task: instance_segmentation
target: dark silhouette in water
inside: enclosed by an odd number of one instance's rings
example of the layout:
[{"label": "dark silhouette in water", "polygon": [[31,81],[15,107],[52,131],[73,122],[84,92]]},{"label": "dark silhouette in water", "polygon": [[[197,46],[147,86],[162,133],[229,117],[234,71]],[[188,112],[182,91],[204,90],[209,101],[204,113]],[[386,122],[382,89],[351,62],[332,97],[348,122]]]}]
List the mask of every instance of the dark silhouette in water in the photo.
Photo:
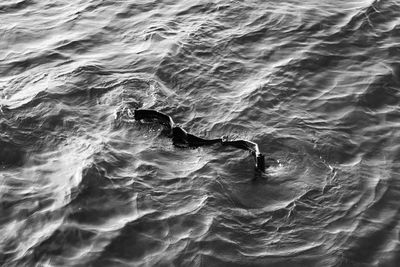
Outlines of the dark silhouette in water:
[{"label": "dark silhouette in water", "polygon": [[[169,130],[169,134],[172,138],[174,145],[180,147],[196,147],[208,145],[219,144],[226,146],[230,146],[249,151],[254,158],[255,162],[255,166],[259,171],[265,172],[266,167],[269,167],[269,165],[266,166],[264,154],[260,153],[258,146],[256,143],[246,140],[239,140],[229,141],[226,137],[215,139],[204,139],[188,133],[182,128],[176,125],[171,117],[158,111],[146,109],[136,109],[134,113],[134,118],[138,121],[143,120],[152,121],[156,120],[165,126]],[[270,158],[268,162],[272,161]]]}]

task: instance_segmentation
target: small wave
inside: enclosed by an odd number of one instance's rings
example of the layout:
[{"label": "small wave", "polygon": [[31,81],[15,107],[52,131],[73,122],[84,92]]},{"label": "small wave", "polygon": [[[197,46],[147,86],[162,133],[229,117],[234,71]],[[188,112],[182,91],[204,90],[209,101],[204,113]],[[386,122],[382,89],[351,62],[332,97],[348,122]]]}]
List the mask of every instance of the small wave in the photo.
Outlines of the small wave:
[{"label": "small wave", "polygon": [[35,2],[31,0],[23,0],[21,1],[10,1],[14,3],[12,3],[4,4],[0,5],[0,13],[5,13],[16,12],[25,9],[30,6],[34,4]]},{"label": "small wave", "polygon": [[[384,75],[375,77],[375,80],[368,87],[365,92],[360,98],[359,105],[366,108],[375,109],[387,106],[388,105],[397,105],[400,101],[400,95],[397,88],[399,87],[400,83],[397,77],[391,73]],[[399,66],[396,66],[396,69],[399,69]]]}]

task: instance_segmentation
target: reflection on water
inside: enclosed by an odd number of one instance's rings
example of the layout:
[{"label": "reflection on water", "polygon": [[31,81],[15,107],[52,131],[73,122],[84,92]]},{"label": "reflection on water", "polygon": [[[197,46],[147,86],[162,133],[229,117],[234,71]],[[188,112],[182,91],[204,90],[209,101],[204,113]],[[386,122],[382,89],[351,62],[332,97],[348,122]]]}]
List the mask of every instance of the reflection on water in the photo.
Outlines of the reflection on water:
[{"label": "reflection on water", "polygon": [[[398,200],[400,196],[398,177],[400,171],[399,122],[400,48],[400,4],[397,0],[375,1],[250,1],[201,1],[194,3],[183,1],[53,1],[7,0],[0,3],[0,93],[0,264],[6,266],[228,266],[395,266],[400,262]],[[261,151],[281,162],[262,177],[255,176],[251,157],[245,152],[227,148],[208,147],[189,149],[175,148],[157,125],[115,120],[115,114],[122,106],[152,108],[169,114],[184,128],[197,135],[213,139],[227,134],[232,138],[248,139],[259,143]]]}]

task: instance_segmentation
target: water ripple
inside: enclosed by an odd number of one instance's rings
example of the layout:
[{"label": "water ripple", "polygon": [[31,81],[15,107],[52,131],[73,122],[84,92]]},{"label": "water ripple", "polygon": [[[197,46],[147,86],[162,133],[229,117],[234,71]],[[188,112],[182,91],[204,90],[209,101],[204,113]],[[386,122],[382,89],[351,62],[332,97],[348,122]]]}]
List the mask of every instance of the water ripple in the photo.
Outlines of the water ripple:
[{"label": "water ripple", "polygon": [[[399,18],[400,4],[395,0],[317,2],[313,1],[219,1],[189,3],[182,1],[46,1],[10,0],[0,4],[1,23],[0,28],[0,227],[0,266],[165,266],[395,266],[399,261],[398,228],[399,168],[400,152],[398,132],[400,67]],[[265,175],[258,175],[250,168],[252,159],[247,153],[224,147],[207,147],[190,150],[175,148],[158,124],[138,124],[124,113],[119,120],[115,115],[128,109],[149,108],[168,113],[183,127],[194,134],[212,138],[228,135],[232,138],[249,139],[258,143],[264,153],[281,161],[279,165],[269,169]]]}]

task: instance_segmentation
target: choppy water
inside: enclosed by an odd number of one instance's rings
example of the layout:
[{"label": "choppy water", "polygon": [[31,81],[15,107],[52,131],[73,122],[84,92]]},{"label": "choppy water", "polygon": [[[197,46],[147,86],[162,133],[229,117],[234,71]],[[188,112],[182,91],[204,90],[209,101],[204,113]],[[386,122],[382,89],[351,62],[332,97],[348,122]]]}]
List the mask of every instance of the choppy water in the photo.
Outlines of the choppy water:
[{"label": "choppy water", "polygon": [[[400,217],[399,212],[400,186],[400,113],[399,109],[400,61],[400,4],[399,0],[301,1],[217,1],[2,0],[0,4],[0,163],[0,265],[7,266],[400,266]],[[191,133],[211,138],[225,135],[257,141],[262,151],[282,162],[281,166],[270,169],[265,177],[255,179],[252,158],[246,153],[233,149],[213,147],[186,150],[174,147],[158,126],[115,121],[115,112],[123,105],[156,109],[167,113]]]}]

